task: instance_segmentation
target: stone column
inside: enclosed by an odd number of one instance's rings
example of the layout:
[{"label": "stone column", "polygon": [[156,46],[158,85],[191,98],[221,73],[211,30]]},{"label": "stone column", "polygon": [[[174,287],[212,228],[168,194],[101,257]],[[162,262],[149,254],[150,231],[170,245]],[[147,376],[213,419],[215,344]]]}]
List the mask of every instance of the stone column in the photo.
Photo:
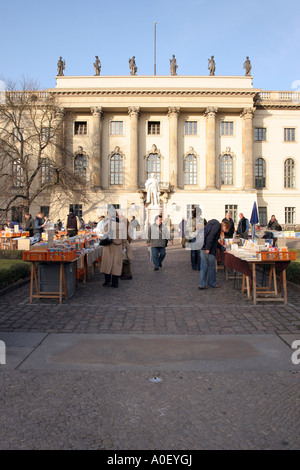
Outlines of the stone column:
[{"label": "stone column", "polygon": [[205,109],[206,125],[206,189],[216,189],[216,114],[219,108],[215,107],[209,107]]},{"label": "stone column", "polygon": [[102,186],[101,182],[102,174],[101,147],[102,122],[101,118],[103,113],[102,107],[95,107],[91,108],[93,124],[92,145],[92,152],[93,152],[92,156],[91,183],[92,187],[96,187],[100,188]]},{"label": "stone column", "polygon": [[242,147],[243,169],[243,179],[244,189],[248,190],[254,188],[253,148],[253,124],[254,108],[246,108],[241,112],[241,117],[243,121],[242,132]]},{"label": "stone column", "polygon": [[140,112],[140,107],[128,107],[128,111],[130,118],[130,152],[129,167],[127,172],[127,187],[131,189],[138,189],[138,123]]},{"label": "stone column", "polygon": [[57,165],[60,167],[66,165],[66,158],[64,140],[64,123],[65,109],[63,108],[59,108],[56,112],[56,133],[55,137],[56,143],[56,148],[55,153]]},{"label": "stone column", "polygon": [[178,119],[180,108],[178,107],[169,107],[168,111],[169,123],[169,180],[170,186],[177,188],[178,186]]}]

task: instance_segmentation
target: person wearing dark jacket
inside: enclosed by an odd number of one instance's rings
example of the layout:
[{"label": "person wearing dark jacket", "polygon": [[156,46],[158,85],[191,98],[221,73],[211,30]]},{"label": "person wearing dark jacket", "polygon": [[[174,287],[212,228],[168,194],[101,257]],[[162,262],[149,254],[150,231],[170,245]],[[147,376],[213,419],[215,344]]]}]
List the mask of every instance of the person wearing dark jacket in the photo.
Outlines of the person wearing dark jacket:
[{"label": "person wearing dark jacket", "polygon": [[270,220],[267,226],[268,231],[269,230],[280,231],[282,230],[282,228],[278,222],[275,216],[276,215],[272,215]]},{"label": "person wearing dark jacket", "polygon": [[217,250],[218,247],[223,253],[227,249],[219,243],[220,236],[221,232],[228,233],[230,226],[229,221],[223,221],[221,223],[215,219],[211,219],[207,224],[204,229],[204,242],[202,247],[200,251],[200,269],[199,286],[198,284],[199,291],[208,287],[216,288],[221,286],[216,282],[216,263],[215,259]]},{"label": "person wearing dark jacket", "polygon": [[74,212],[74,210],[75,209],[71,208],[67,220],[67,225],[66,225],[68,237],[73,237],[77,235],[78,231],[78,226],[79,224],[78,219]]},{"label": "person wearing dark jacket", "polygon": [[224,237],[227,238],[233,238],[234,232],[235,231],[234,222],[230,216],[230,213],[226,213],[225,218],[221,221],[223,222],[228,221],[230,225],[230,228],[228,232],[224,234]]},{"label": "person wearing dark jacket", "polygon": [[247,223],[247,219],[244,217],[243,213],[240,213],[239,216],[240,218],[237,229],[237,236],[238,234],[241,238],[248,239]]},{"label": "person wearing dark jacket", "polygon": [[34,223],[34,227],[33,232],[36,242],[39,242],[41,239],[41,235],[44,230],[45,225],[44,216],[43,212],[40,211],[37,215]]},{"label": "person wearing dark jacket", "polygon": [[26,213],[25,214],[25,228],[24,226],[25,231],[29,232],[29,236],[32,237],[33,237],[34,231],[34,220],[31,215],[32,214]]}]

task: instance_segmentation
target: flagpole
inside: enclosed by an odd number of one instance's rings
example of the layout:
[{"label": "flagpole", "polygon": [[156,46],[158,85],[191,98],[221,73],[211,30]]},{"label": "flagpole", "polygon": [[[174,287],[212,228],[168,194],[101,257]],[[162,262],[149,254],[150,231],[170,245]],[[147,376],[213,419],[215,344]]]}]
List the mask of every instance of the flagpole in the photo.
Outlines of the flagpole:
[{"label": "flagpole", "polygon": [[154,22],[154,75],[156,75],[156,24],[158,23]]}]

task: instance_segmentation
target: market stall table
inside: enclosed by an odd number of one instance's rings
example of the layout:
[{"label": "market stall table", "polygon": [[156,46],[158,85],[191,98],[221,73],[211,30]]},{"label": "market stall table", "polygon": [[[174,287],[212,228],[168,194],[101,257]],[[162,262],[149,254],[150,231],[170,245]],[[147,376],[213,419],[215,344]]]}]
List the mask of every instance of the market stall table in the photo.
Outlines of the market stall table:
[{"label": "market stall table", "polygon": [[7,248],[11,250],[17,248],[17,240],[15,239],[29,237],[29,232],[9,232],[3,231],[1,232],[0,233],[0,249],[5,249],[5,247],[9,247]]},{"label": "market stall table", "polygon": [[[254,306],[259,301],[280,301],[287,304],[287,289],[286,270],[291,260],[287,259],[282,260],[278,259],[261,260],[257,259],[251,259],[247,260],[241,259],[227,252],[220,254],[221,261],[226,268],[230,268],[243,274],[242,294],[245,292],[245,282],[246,284],[248,298],[251,298],[251,291],[252,289],[252,294]],[[267,287],[257,286],[257,281],[256,270],[257,266],[270,266],[269,282]],[[280,279],[279,290],[277,286],[276,270],[280,272]],[[273,281],[273,290],[272,287],[272,279]],[[283,290],[283,298],[282,295],[282,288]]]},{"label": "market stall table", "polygon": [[[31,262],[30,289],[30,304],[34,298],[42,299],[45,298],[59,299],[59,303],[62,303],[63,294],[67,300],[68,297],[65,275],[65,265],[70,263],[74,264],[74,283],[77,288],[77,257],[73,253],[56,255],[48,252],[48,250],[36,249],[36,250],[23,251],[23,260]],[[59,265],[58,291],[40,291],[38,279],[38,264],[44,262]],[[35,288],[35,294],[34,291],[34,286]]]}]

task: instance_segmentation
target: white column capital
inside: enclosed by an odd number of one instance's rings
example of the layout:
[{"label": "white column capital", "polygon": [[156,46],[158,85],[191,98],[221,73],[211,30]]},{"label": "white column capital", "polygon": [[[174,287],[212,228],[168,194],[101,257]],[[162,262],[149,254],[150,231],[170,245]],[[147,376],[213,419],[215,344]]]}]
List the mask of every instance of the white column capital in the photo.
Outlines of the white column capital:
[{"label": "white column capital", "polygon": [[204,112],[204,116],[207,117],[215,117],[218,111],[218,107],[207,107]]},{"label": "white column capital", "polygon": [[252,119],[254,116],[255,108],[244,108],[240,115],[241,118],[246,119]]},{"label": "white column capital", "polygon": [[93,116],[100,117],[103,115],[103,108],[101,107],[91,107],[91,112]]},{"label": "white column capital", "polygon": [[168,110],[168,117],[178,117],[178,116],[180,112],[180,107],[169,107]]},{"label": "white column capital", "polygon": [[136,117],[138,118],[140,114],[140,107],[130,107],[132,106],[128,107],[128,113],[130,117]]}]

